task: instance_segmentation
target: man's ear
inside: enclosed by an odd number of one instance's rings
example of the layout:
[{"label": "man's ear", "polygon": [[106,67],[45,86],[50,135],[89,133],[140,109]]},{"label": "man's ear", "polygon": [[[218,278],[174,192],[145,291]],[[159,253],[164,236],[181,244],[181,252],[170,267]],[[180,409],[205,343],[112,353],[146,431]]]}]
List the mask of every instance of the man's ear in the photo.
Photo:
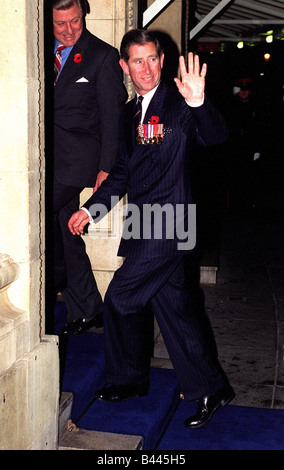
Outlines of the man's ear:
[{"label": "man's ear", "polygon": [[129,75],[129,69],[128,64],[123,60],[125,59],[121,59],[120,58],[119,63],[123,71],[126,75]]},{"label": "man's ear", "polygon": [[160,57],[160,62],[161,70],[163,68],[164,58],[164,53],[162,53]]}]

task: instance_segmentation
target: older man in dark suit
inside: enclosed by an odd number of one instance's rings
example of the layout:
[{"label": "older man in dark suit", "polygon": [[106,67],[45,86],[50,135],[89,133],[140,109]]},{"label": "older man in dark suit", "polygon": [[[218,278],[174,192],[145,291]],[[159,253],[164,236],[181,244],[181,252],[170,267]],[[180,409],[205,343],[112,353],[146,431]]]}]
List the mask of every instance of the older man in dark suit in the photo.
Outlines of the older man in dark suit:
[{"label": "older man in dark suit", "polygon": [[92,187],[95,191],[107,177],[114,163],[118,145],[118,127],[119,117],[127,96],[122,80],[122,73],[119,63],[119,55],[117,50],[93,35],[85,27],[85,15],[91,11],[87,0],[52,0],[53,26],[55,41],[54,114],[54,190],[53,197],[55,220],[54,232],[55,286],[61,290],[68,312],[68,323],[63,333],[79,334],[93,325],[101,326],[101,317],[103,309],[103,303],[94,278],[83,240],[71,236],[66,223],[79,206],[79,194],[86,187]]},{"label": "older man in dark suit", "polygon": [[[119,157],[108,178],[99,189],[69,221],[70,232],[78,236],[91,217],[95,219],[101,203],[109,209],[115,200],[112,196],[120,198],[127,193],[130,211],[118,254],[126,258],[122,267],[116,271],[105,298],[106,385],[95,394],[98,399],[115,402],[146,394],[149,386],[148,376],[150,363],[144,338],[146,306],[150,303],[159,325],[178,379],[185,400],[199,400],[196,414],[185,421],[185,426],[194,428],[206,424],[218,408],[230,402],[234,398],[234,393],[216,357],[212,352],[202,330],[198,313],[194,308],[190,292],[185,287],[184,254],[193,250],[195,218],[191,216],[192,199],[190,185],[189,162],[194,142],[204,145],[213,145],[221,143],[226,139],[227,131],[221,116],[204,95],[206,64],[200,68],[199,57],[189,53],[187,71],[184,58],[180,58],[181,81],[175,78],[176,85],[170,86],[161,80],[164,55],[156,38],[150,31],[134,30],[124,36],[121,46],[121,65],[125,73],[132,78],[138,97],[142,96],[142,111],[136,110],[136,98],[125,105],[122,125]],[[133,124],[133,117],[138,114],[140,118],[138,129]],[[131,137],[136,130],[138,134],[135,146]],[[149,206],[153,211],[149,216]]]}]

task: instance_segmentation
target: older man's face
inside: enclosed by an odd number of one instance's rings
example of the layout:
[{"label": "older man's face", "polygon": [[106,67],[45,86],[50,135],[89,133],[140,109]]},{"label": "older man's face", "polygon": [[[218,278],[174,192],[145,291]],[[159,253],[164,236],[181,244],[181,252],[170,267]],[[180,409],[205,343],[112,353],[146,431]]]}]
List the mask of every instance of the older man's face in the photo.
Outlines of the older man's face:
[{"label": "older man's face", "polygon": [[55,38],[63,45],[68,47],[70,46],[74,46],[80,37],[82,33],[83,29],[83,21],[82,14],[76,3],[72,7],[66,10],[59,10],[53,9],[53,30]]}]

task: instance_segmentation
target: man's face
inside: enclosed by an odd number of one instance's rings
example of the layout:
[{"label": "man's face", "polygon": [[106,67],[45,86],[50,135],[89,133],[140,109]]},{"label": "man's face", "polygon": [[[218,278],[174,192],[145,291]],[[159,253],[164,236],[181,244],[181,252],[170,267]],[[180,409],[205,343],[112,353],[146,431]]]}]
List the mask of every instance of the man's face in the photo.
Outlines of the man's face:
[{"label": "man's face", "polygon": [[245,102],[248,101],[251,93],[252,92],[248,89],[241,89],[239,92],[239,96],[242,102],[243,101]]},{"label": "man's face", "polygon": [[129,52],[129,60],[127,63],[122,59],[120,60],[120,64],[125,74],[130,76],[138,94],[143,95],[152,90],[160,81],[164,58],[164,54],[163,53],[159,59],[155,43],[150,42],[142,46],[138,45],[131,45]]},{"label": "man's face", "polygon": [[63,45],[68,47],[70,46],[74,46],[80,37],[82,33],[83,29],[83,21],[82,14],[76,3],[72,7],[66,10],[59,10],[53,9],[53,30],[55,38]]}]

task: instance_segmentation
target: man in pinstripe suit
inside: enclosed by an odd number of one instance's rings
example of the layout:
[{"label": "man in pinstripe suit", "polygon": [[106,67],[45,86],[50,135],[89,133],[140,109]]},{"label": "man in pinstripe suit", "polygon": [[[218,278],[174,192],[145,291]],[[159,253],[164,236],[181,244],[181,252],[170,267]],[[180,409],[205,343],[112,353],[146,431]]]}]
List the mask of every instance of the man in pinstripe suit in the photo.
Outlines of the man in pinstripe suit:
[{"label": "man in pinstripe suit", "polygon": [[[192,202],[189,174],[189,162],[194,142],[204,145],[221,144],[228,135],[221,116],[204,95],[206,64],[200,68],[199,57],[189,54],[187,71],[184,58],[180,58],[181,81],[176,78],[172,87],[161,80],[164,55],[159,43],[152,32],[141,30],[131,30],[122,39],[120,64],[125,74],[130,75],[138,96],[143,96],[142,111],[137,140],[133,145],[136,98],[126,104],[121,122],[120,148],[117,161],[108,178],[99,189],[69,221],[69,228],[73,235],[80,235],[88,222],[96,219],[100,203],[110,210],[115,195],[117,200],[127,194],[130,208],[137,208],[139,214],[136,218],[130,213],[131,225],[137,225],[131,236],[124,231],[119,249],[118,255],[126,258],[122,266],[117,270],[105,296],[104,329],[106,348],[106,385],[95,394],[98,399],[114,402],[148,394],[150,359],[147,353],[143,334],[146,318],[145,307],[150,304],[159,325],[185,399],[198,401],[197,413],[185,421],[185,426],[194,428],[206,424],[218,408],[230,402],[234,398],[234,393],[216,357],[212,354],[202,329],[189,292],[185,287],[184,255],[193,249],[188,240],[182,240],[178,228],[180,222],[177,209],[183,207],[183,233],[190,232],[190,206]],[[155,220],[145,218],[145,207],[173,207],[172,230],[170,234],[162,217],[157,235]]]}]

